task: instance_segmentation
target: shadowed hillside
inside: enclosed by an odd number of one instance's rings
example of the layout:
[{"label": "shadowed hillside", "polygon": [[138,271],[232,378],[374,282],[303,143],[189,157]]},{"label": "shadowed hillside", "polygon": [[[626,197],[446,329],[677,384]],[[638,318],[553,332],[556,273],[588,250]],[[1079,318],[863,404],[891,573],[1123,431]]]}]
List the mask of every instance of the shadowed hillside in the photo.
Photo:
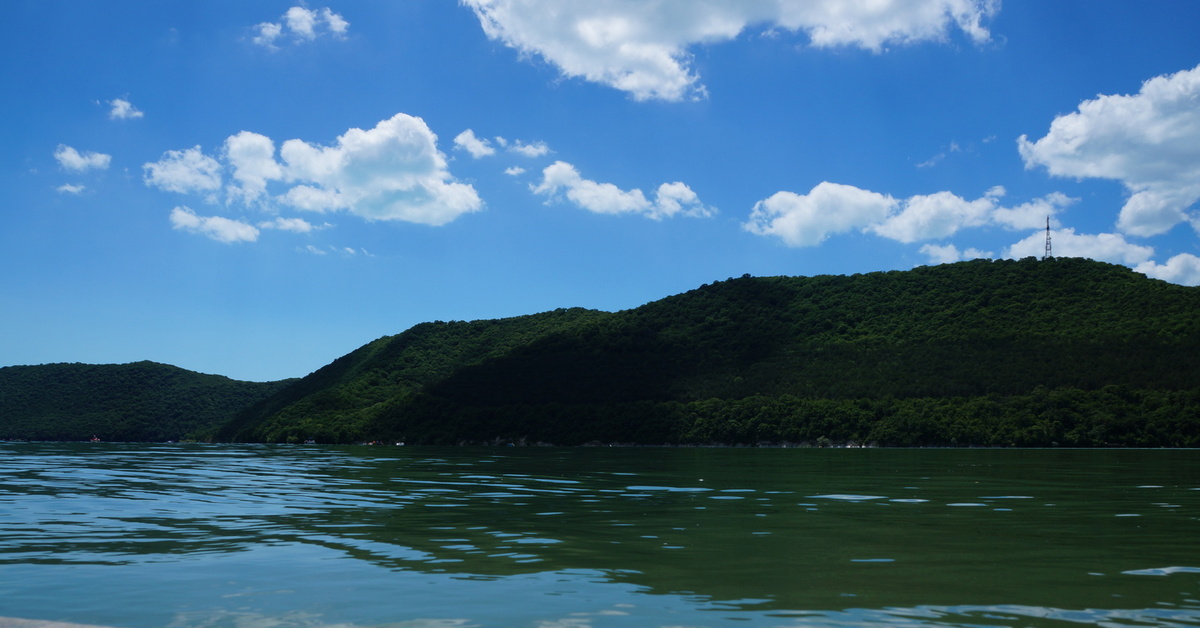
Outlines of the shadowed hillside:
[{"label": "shadowed hillside", "polygon": [[94,436],[110,441],[163,441],[180,439],[201,430],[210,430],[229,421],[237,412],[281,388],[286,382],[257,383],[232,380],[224,376],[202,374],[167,365],[150,362],[111,365],[57,364],[0,368],[0,438],[35,440],[87,440]]},{"label": "shadowed hillside", "polygon": [[541,338],[612,316],[608,313],[574,308],[506,319],[465,322],[442,322],[422,323],[398,335],[380,338],[301,379],[247,410],[221,429],[216,438],[221,440],[293,442],[313,437],[322,442],[352,442],[366,438],[372,423],[380,413],[425,386],[449,376],[457,369],[501,356]]},{"label": "shadowed hillside", "polygon": [[422,443],[513,442],[573,444],[592,442],[663,443],[860,442],[896,445],[1200,445],[1197,351],[1200,345],[1200,290],[1149,279],[1123,267],[1079,259],[1030,260],[978,261],[901,271],[845,276],[738,278],[716,283],[616,314],[571,309],[505,320],[426,324],[365,346],[264,401],[221,431],[221,439],[265,441],[391,439]]}]

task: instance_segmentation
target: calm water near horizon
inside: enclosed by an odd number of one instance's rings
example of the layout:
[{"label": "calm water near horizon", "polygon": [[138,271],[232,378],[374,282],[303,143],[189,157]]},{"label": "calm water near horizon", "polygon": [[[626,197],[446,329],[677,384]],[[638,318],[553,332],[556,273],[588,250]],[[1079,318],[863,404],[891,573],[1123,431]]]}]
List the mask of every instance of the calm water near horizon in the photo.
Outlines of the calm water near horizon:
[{"label": "calm water near horizon", "polygon": [[1200,626],[1200,450],[979,450],[614,448],[463,448],[0,443],[0,626],[5,617],[136,628],[333,626],[430,628],[480,626],[566,627],[895,625],[906,626]]}]

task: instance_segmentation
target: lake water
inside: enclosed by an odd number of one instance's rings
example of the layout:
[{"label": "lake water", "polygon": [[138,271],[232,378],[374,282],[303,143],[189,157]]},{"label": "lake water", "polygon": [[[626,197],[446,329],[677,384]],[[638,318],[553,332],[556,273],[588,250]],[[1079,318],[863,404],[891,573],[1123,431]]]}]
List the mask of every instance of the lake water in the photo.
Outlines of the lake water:
[{"label": "lake water", "polygon": [[[538,627],[904,625],[908,626],[1200,626],[1200,451],[1132,450],[628,449],[346,447],[0,443],[0,617],[125,627]],[[25,623],[0,618],[0,626]]]}]

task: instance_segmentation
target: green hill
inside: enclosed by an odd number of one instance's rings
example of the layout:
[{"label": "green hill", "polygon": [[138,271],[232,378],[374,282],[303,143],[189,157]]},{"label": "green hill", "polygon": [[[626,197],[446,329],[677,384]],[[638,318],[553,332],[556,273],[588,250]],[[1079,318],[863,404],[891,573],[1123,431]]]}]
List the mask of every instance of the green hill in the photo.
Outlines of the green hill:
[{"label": "green hill", "polygon": [[804,443],[849,442],[906,445],[1200,446],[1200,290],[1154,281],[1123,267],[1079,259],[1028,260],[979,261],[863,275],[729,279],[619,313],[567,310],[505,320],[426,324],[367,345],[286,388],[238,417],[218,435],[227,440],[295,441],[311,437],[330,442],[374,439],[443,444],[492,442],[603,443]]},{"label": "green hill", "polygon": [[94,436],[109,441],[162,441],[179,439],[199,431],[210,430],[231,420],[238,411],[280,389],[286,382],[257,383],[232,380],[223,376],[202,374],[167,365],[145,362],[112,365],[58,364],[0,367],[0,438],[35,440],[87,440]]},{"label": "green hill", "polygon": [[374,420],[386,409],[400,403],[422,388],[449,376],[458,368],[503,356],[540,338],[592,323],[612,314],[576,308],[499,320],[422,323],[398,335],[380,338],[301,379],[245,411],[218,432],[218,440],[293,442],[313,438],[323,442],[353,442],[370,437]]}]

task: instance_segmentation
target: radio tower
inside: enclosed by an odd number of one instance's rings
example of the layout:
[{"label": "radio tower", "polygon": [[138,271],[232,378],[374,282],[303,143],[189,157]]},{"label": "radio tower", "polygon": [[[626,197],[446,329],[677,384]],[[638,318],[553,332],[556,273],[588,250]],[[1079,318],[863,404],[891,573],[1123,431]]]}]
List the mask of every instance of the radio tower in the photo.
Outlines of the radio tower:
[{"label": "radio tower", "polygon": [[1043,260],[1049,259],[1052,255],[1051,240],[1050,221],[1050,217],[1047,215],[1046,232],[1045,252]]}]

